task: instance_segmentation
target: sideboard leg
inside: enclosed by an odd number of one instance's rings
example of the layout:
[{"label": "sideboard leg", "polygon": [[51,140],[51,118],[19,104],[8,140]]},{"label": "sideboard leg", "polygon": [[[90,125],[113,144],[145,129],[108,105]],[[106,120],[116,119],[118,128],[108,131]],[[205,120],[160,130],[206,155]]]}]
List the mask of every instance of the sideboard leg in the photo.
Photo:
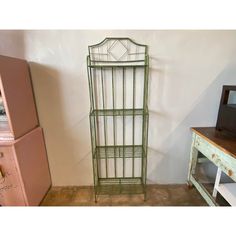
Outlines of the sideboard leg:
[{"label": "sideboard leg", "polygon": [[189,169],[188,173],[188,177],[187,184],[190,189],[192,186],[191,180],[190,176],[195,174],[197,162],[198,156],[198,151],[194,146],[194,137],[193,135],[193,139],[191,147],[190,158]]},{"label": "sideboard leg", "polygon": [[218,168],[217,171],[215,182],[212,196],[213,196],[215,199],[217,195],[217,191],[220,181],[222,170],[221,172],[220,168]]}]

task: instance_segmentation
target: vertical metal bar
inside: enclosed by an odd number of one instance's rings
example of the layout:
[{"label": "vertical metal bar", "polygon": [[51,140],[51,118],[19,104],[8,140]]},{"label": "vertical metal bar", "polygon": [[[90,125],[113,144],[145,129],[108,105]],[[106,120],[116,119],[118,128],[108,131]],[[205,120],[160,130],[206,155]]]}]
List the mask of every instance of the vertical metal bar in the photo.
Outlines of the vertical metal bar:
[{"label": "vertical metal bar", "polygon": [[[149,120],[148,103],[148,84],[149,80],[148,79],[149,71],[148,67],[149,63],[149,59],[147,55],[146,57],[145,64],[146,64],[145,69],[145,85],[146,83],[145,92],[145,105],[146,121],[146,135],[145,133],[146,139],[144,144],[145,146],[145,155],[144,164],[145,168],[144,181],[145,186],[146,186],[147,172],[147,160],[148,144],[148,132]],[[146,191],[145,194],[146,196]]]},{"label": "vertical metal bar", "polygon": [[[107,130],[106,123],[106,117],[104,114],[103,118],[104,124],[104,135],[105,151],[105,164],[106,174],[106,178],[108,178],[108,168],[107,153],[107,139],[106,128]],[[102,101],[103,111],[105,108],[105,99],[104,84],[103,69],[101,66],[101,75],[102,91]]]},{"label": "vertical metal bar", "polygon": [[123,77],[122,75],[123,79],[123,95],[122,93],[123,99],[123,177],[125,177],[125,118],[124,114],[125,110],[125,69],[126,68],[122,67]]},{"label": "vertical metal bar", "polygon": [[117,173],[116,164],[117,160],[116,159],[116,127],[115,112],[115,93],[114,78],[114,69],[112,66],[112,97],[113,101],[112,99],[113,103],[113,130],[114,146],[114,166],[115,178],[117,177]]},{"label": "vertical metal bar", "polygon": [[148,86],[148,64],[149,64],[148,60],[148,56],[146,55],[147,47],[145,49],[145,56],[144,75],[144,80],[143,99],[143,117],[142,115],[143,122],[142,137],[143,135],[142,144],[142,181],[144,193],[144,201],[146,201],[146,187],[147,169],[147,154],[148,136],[148,127],[149,119],[147,102]]},{"label": "vertical metal bar", "polygon": [[146,61],[145,72],[145,81],[146,79],[145,85],[146,83],[145,92],[145,103],[146,111],[148,111],[148,83],[149,69],[148,71],[149,60],[148,56],[146,56],[146,60],[144,61]]},{"label": "vertical metal bar", "polygon": [[89,117],[90,125],[91,145],[92,149],[92,160],[93,172],[94,190],[95,202],[97,202],[97,198],[96,197],[97,193],[98,175],[96,155],[95,156],[96,150],[96,142],[95,144],[96,139],[94,133],[94,129],[92,121],[93,117],[92,118],[93,106],[93,93],[91,79],[91,68],[89,68],[89,55],[87,58],[87,70],[89,86],[90,102],[90,113]]},{"label": "vertical metal bar", "polygon": [[90,102],[90,113],[92,110],[92,104],[93,98],[92,100],[93,96],[92,98],[93,95],[91,87],[91,79],[90,75],[89,62],[89,56],[87,56],[87,74],[88,78],[89,88]]},{"label": "vertical metal bar", "polygon": [[147,149],[148,145],[148,132],[149,120],[149,116],[147,113],[146,118],[146,123],[145,121],[146,125],[146,132],[145,136],[146,134],[146,139],[144,144],[145,146],[145,150],[144,165],[144,184],[146,184],[147,172],[147,155],[148,147]]},{"label": "vertical metal bar", "polygon": [[[148,63],[148,58],[146,55],[145,59],[144,72],[144,80],[143,87],[144,85],[143,92],[143,106],[142,125],[142,171],[141,176],[142,182],[145,189],[146,179],[146,171],[147,153],[146,155],[147,149],[147,131],[148,127],[147,126],[148,118],[147,99],[147,86],[148,80],[147,82],[148,76],[148,67],[147,69]],[[146,192],[144,192],[145,196],[146,198]]]},{"label": "vertical metal bar", "polygon": [[135,158],[134,157],[135,153],[134,153],[135,137],[135,99],[136,95],[135,97],[136,80],[136,69],[137,68],[133,67],[133,120],[132,122],[133,126],[132,124],[133,129],[132,132],[133,130],[132,137],[133,152],[132,167],[132,177],[134,177],[134,167],[135,169],[134,162]]},{"label": "vertical metal bar", "polygon": [[[96,129],[95,116],[96,114],[94,110],[95,106],[94,107],[95,102],[94,97],[94,87],[93,80],[92,71],[91,67],[89,67],[88,72],[89,82],[91,97],[91,102],[90,121],[90,125],[92,144],[92,154],[94,179],[95,200],[96,203],[97,201],[97,196],[98,192],[97,187],[99,183],[99,161],[97,151],[97,138]],[[89,57],[88,59],[88,65],[89,63]],[[93,136],[92,133],[92,129],[93,131]],[[92,114],[94,115],[91,115]]]},{"label": "vertical metal bar", "polygon": [[[98,118],[96,113],[97,105],[96,87],[97,84],[96,80],[96,76],[97,75],[93,76],[96,71],[96,68],[94,68],[92,74],[92,70],[91,73],[92,79],[91,77],[92,90],[94,93],[93,97],[94,117],[94,122],[95,140],[96,146],[95,153],[96,151],[97,164],[98,178],[98,180],[101,174],[100,169],[101,169],[100,162],[100,149],[98,148],[99,144],[99,136]],[[91,70],[91,68],[89,69]]]},{"label": "vertical metal bar", "polygon": [[[89,69],[89,77],[90,83],[91,99],[91,112],[95,117],[94,100],[94,87],[92,79],[93,81],[92,72],[91,66]],[[96,134],[95,137],[95,146],[97,145],[96,138]],[[96,130],[95,131],[96,133]]]},{"label": "vertical metal bar", "polygon": [[98,177],[98,173],[96,172],[97,170],[97,162],[95,152],[95,147],[96,147],[94,143],[94,138],[95,140],[94,133],[94,129],[92,120],[94,117],[90,114],[89,118],[90,122],[90,133],[91,137],[92,151],[92,158],[93,172],[94,188],[95,192],[94,190],[95,198],[95,203],[97,199],[96,200],[97,191]]}]

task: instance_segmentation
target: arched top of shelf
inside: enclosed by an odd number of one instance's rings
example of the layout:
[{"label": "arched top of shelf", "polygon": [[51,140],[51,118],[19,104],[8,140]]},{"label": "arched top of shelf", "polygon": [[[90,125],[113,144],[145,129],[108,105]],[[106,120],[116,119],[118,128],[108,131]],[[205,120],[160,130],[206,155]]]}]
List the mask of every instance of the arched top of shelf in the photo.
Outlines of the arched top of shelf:
[{"label": "arched top of shelf", "polygon": [[97,44],[88,47],[89,51],[88,64],[90,66],[127,66],[144,66],[148,64],[147,45],[139,44],[135,42],[129,38],[116,38],[110,37],[112,38],[106,38],[101,42]]}]

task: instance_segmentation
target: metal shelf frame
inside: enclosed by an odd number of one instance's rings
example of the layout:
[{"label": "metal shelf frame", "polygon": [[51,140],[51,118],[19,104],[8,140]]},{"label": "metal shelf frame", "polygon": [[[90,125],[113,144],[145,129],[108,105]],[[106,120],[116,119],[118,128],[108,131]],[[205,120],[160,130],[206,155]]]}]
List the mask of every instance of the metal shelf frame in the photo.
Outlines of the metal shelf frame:
[{"label": "metal shelf frame", "polygon": [[92,153],[93,173],[94,181],[95,203],[99,194],[144,194],[144,201],[146,197],[147,154],[148,136],[148,125],[149,117],[147,101],[148,95],[148,77],[149,63],[148,58],[147,45],[139,44],[128,38],[105,38],[102,42],[88,47],[89,53],[87,57],[87,68],[90,99],[90,113],[89,117],[90,123]]}]

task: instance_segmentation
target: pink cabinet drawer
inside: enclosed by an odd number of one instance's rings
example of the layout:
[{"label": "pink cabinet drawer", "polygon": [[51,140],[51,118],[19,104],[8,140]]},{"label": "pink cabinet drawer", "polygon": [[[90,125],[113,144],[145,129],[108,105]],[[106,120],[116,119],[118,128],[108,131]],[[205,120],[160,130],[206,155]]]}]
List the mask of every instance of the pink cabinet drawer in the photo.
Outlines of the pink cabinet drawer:
[{"label": "pink cabinet drawer", "polygon": [[17,170],[14,159],[14,150],[12,146],[1,146],[0,149],[0,201],[0,205],[4,206],[12,205],[10,206],[25,205],[25,203],[22,189],[18,171]]}]

